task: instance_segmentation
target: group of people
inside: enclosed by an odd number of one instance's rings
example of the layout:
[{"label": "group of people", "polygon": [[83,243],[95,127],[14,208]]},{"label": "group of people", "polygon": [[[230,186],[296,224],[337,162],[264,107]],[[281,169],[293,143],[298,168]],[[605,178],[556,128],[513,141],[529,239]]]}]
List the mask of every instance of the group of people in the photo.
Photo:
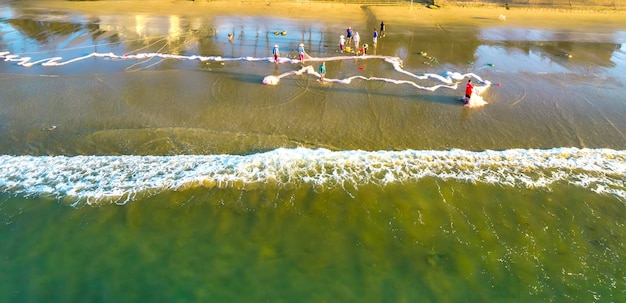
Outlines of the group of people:
[{"label": "group of people", "polygon": [[[465,96],[461,100],[463,101],[464,105],[468,107],[472,106],[471,102],[474,86],[471,79],[469,79],[465,87]],[[325,62],[322,62],[318,67],[317,71],[319,75],[319,81],[323,83],[325,81],[326,67]],[[304,62],[305,56],[304,43],[300,43],[298,47],[298,58],[300,62]],[[348,27],[347,32],[347,36],[354,40],[356,46],[359,40],[358,33],[353,33],[351,27]],[[274,45],[273,52],[275,62],[278,62],[279,54],[280,54],[278,45]],[[342,34],[340,37],[340,48],[342,52],[346,41],[344,36]],[[376,43],[377,39],[380,34],[375,30],[374,31],[373,42]],[[363,54],[367,54],[367,44],[364,44],[361,51]],[[384,23],[381,21],[381,33],[384,33],[385,27]]]},{"label": "group of people", "polygon": [[[368,44],[363,44],[361,48],[359,48],[360,42],[360,36],[358,32],[353,31],[352,27],[350,25],[346,30],[346,35],[340,35],[339,40],[339,48],[341,52],[347,51],[350,52],[346,47],[346,46],[351,44],[351,42],[354,42],[355,52],[358,56],[360,54],[367,55]],[[373,31],[372,41],[374,46],[378,45],[377,44],[378,38],[384,36],[386,26],[383,21],[381,21],[380,28],[380,32],[375,29]]]},{"label": "group of people", "polygon": [[[302,43],[300,43],[298,47],[298,58],[302,63],[304,60],[305,55],[304,44]],[[273,46],[272,52],[273,57],[274,55],[274,59],[275,63],[278,63],[278,59],[280,56],[280,52],[279,47],[277,44]]]},{"label": "group of people", "polygon": [[[298,47],[298,58],[300,62],[304,62],[305,55],[304,44],[300,43]],[[320,81],[324,82],[324,78],[326,71],[326,69],[325,62],[322,62],[318,68],[318,72],[320,75]],[[275,44],[272,50],[272,53],[274,57],[274,61],[278,64],[278,59],[280,55],[279,45]]]},{"label": "group of people", "polygon": [[[343,52],[345,49],[346,42],[349,46],[352,40],[357,48],[361,39],[358,32],[354,32],[350,26],[346,29],[346,36],[340,35],[339,49]],[[462,98],[465,105],[469,105],[473,90],[474,87],[470,78],[466,85],[465,97]],[[373,45],[376,45],[378,37],[384,35],[386,28],[385,22],[381,22],[380,27],[380,33],[374,28],[373,37]],[[323,82],[326,74],[326,66],[324,61],[318,66],[318,72],[320,76],[320,81]],[[298,47],[298,59],[303,63],[305,56],[304,44],[300,43]],[[272,52],[275,62],[277,62],[280,55],[279,47],[278,45],[274,45]],[[368,45],[364,43],[362,47],[357,53],[367,54]]]},{"label": "group of people", "polygon": [[[354,32],[350,25],[346,30],[346,36],[340,35],[339,47],[341,52],[344,52],[346,49],[346,45],[350,45],[353,41],[356,48],[358,48],[360,41],[360,36],[358,32]],[[373,38],[372,36],[373,45],[376,46],[378,38],[384,36],[386,25],[381,20],[380,27],[380,32],[375,29],[373,31]],[[298,47],[298,59],[303,63],[305,55],[304,44],[300,43]],[[280,52],[279,47],[277,44],[273,46],[272,53],[275,62],[278,63],[278,59],[280,56]],[[362,47],[356,50],[356,55],[361,54],[366,55],[368,50],[368,44],[363,44]],[[231,39],[230,33],[228,38]]]}]

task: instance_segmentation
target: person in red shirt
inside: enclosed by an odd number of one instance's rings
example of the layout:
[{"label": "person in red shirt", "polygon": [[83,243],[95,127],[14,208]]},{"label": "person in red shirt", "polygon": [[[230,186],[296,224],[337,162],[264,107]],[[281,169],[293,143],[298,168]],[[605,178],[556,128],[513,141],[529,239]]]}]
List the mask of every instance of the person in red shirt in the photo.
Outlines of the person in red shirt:
[{"label": "person in red shirt", "polygon": [[465,98],[464,102],[465,104],[469,104],[472,93],[474,87],[471,79],[469,79],[466,85]]}]

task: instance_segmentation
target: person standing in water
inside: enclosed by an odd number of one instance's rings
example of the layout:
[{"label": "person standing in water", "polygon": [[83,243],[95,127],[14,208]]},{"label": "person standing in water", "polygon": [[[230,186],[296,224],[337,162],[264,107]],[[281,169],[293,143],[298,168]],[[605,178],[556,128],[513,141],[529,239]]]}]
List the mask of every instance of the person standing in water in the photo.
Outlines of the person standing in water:
[{"label": "person standing in water", "polygon": [[360,37],[359,33],[357,32],[355,32],[353,37],[354,43],[355,48],[358,48],[359,47]]},{"label": "person standing in water", "polygon": [[275,62],[277,63],[278,62],[279,54],[280,56],[279,47],[278,45],[274,45],[272,52],[274,57]]},{"label": "person standing in water", "polygon": [[376,30],[377,29],[374,29],[373,36],[373,45],[375,46],[377,43],[377,39],[379,34],[378,33]]},{"label": "person standing in water", "polygon": [[324,82],[325,72],[326,74],[326,69],[325,62],[321,62],[323,63],[319,66],[318,71],[320,75],[320,81],[323,82]]},{"label": "person standing in water", "polygon": [[385,32],[385,27],[386,27],[383,21],[381,21],[380,28],[380,35],[383,36]]},{"label": "person standing in water", "polygon": [[353,32],[351,26],[349,26],[346,31],[346,37],[348,46],[349,45],[351,40],[352,40]]},{"label": "person standing in water", "polygon": [[301,63],[304,61],[305,52],[304,48],[304,44],[302,43],[300,43],[298,49],[298,57]]},{"label": "person standing in water", "polygon": [[339,44],[340,51],[343,52],[344,50],[345,41],[345,37],[342,35],[340,35]]},{"label": "person standing in water", "polygon": [[465,105],[469,105],[474,86],[473,87],[472,81],[473,80],[469,79],[466,85],[465,97],[464,102]]}]

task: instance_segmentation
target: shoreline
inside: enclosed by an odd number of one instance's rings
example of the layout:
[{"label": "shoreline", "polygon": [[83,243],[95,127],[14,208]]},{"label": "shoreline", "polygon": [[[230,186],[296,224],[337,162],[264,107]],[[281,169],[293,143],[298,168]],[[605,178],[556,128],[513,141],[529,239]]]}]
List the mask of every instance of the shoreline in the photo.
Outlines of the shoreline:
[{"label": "shoreline", "polygon": [[[390,3],[377,2],[371,3],[355,3],[343,1],[320,1],[306,2],[279,0],[264,1],[256,0],[231,1],[223,0],[200,1],[184,0],[146,0],[142,1],[124,0],[23,0],[18,2],[9,0],[3,0],[1,4],[12,4],[22,6],[30,6],[34,5],[41,8],[51,8],[74,10],[85,12],[93,12],[97,9],[103,9],[103,11],[116,11],[116,7],[124,6],[125,12],[132,13],[127,10],[146,12],[157,12],[163,8],[167,8],[169,13],[176,13],[188,15],[205,14],[213,14],[234,9],[259,10],[279,11],[283,8],[300,8],[305,7],[314,11],[323,11],[327,13],[326,9],[351,8],[396,8],[414,10],[426,10],[435,12],[444,9],[461,9],[466,10],[499,9],[511,12],[528,11],[539,12],[546,11],[564,13],[593,13],[626,14],[626,6],[576,6],[521,4],[510,4],[508,10],[504,4],[498,3],[464,2],[444,2],[431,9],[428,4],[420,2]],[[298,13],[311,13],[310,10]],[[152,4],[152,8],[145,6]],[[185,11],[191,8],[195,9]]]},{"label": "shoreline", "polygon": [[513,26],[520,26],[538,28],[608,28],[623,29],[626,22],[626,9],[617,8],[589,9],[525,6],[513,5],[507,10],[502,4],[464,3],[444,3],[439,9],[430,9],[423,3],[386,4],[357,4],[342,2],[289,2],[241,1],[233,2],[220,0],[214,1],[152,0],[145,1],[115,0],[93,1],[37,0],[25,0],[20,2],[2,1],[10,3],[14,7],[45,10],[57,13],[61,12],[78,13],[88,16],[111,15],[149,15],[197,17],[231,16],[297,18],[314,20],[324,22],[354,24],[367,19],[384,20],[389,24],[400,25],[429,25],[451,24]]},{"label": "shoreline", "polygon": [[[221,11],[193,17],[105,14],[113,9],[126,9],[127,1],[111,1],[111,7],[92,16],[22,6],[13,10],[15,22],[9,24],[7,50],[24,58],[32,56],[39,66],[28,69],[16,64],[5,64],[5,71],[29,76],[23,81],[7,74],[3,91],[14,107],[10,109],[11,127],[33,135],[12,138],[3,145],[6,150],[32,152],[30,142],[36,139],[47,143],[42,153],[149,153],[174,150],[192,153],[217,152],[241,153],[296,142],[309,146],[337,149],[438,149],[458,148],[472,150],[562,146],[623,148],[623,109],[613,102],[623,96],[624,24],[598,23],[597,14],[578,14],[579,18],[550,13],[556,17],[524,27],[525,15],[507,15],[506,21],[497,19],[502,9],[459,10],[457,15],[449,13],[454,9],[399,11],[397,7],[375,7],[353,11],[355,5],[339,5],[325,17],[338,16],[335,20],[321,21],[294,17],[292,4],[279,9],[256,11],[252,17],[232,15],[239,6],[218,6]],[[336,63],[331,59],[341,55],[336,42],[348,25],[360,30],[375,28],[384,19],[388,33],[371,54],[401,58],[405,69],[415,74],[473,73],[495,84],[483,97],[490,105],[479,111],[459,110],[462,88],[431,89],[438,81],[407,78],[380,60],[365,61],[353,56]],[[287,78],[278,90],[262,85],[263,78],[295,72],[296,64],[274,64],[270,58],[272,45],[279,43],[283,58],[294,58],[300,42],[305,42],[307,53],[319,60],[328,60],[328,78],[342,81],[355,76],[374,77],[376,81],[356,81],[347,85],[319,85],[311,74]],[[177,141],[155,149],[143,145],[146,138]],[[127,60],[91,59],[93,53],[117,56],[141,54]],[[161,15],[173,2],[155,1],[149,8]],[[41,63],[45,58],[69,63],[49,68]],[[91,129],[97,124],[97,132],[86,137],[72,129]],[[199,13],[190,2],[178,8],[182,12]],[[48,93],[39,97],[24,94],[34,87]],[[32,108],[41,109],[42,121],[32,118]],[[575,121],[607,121],[589,126]],[[364,139],[363,132],[374,132],[375,139]],[[222,57],[245,62],[221,63]],[[227,33],[237,33],[237,38],[229,42]],[[49,136],[48,126],[60,126]],[[107,118],[98,109],[106,104]],[[201,57],[214,57],[220,60],[197,60]],[[45,1],[69,6],[66,1]],[[95,9],[92,2],[80,7]],[[318,11],[330,6],[314,5]],[[279,28],[290,34],[275,34]],[[240,138],[232,134],[252,134]],[[247,7],[244,14],[258,7]],[[34,41],[26,46],[19,41]],[[277,14],[291,16],[281,19]]]}]

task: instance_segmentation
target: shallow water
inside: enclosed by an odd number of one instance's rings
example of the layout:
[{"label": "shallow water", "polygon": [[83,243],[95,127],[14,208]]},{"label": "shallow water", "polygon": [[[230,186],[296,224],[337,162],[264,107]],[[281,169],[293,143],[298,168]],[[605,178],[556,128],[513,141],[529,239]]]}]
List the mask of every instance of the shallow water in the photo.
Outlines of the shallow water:
[{"label": "shallow water", "polygon": [[[0,91],[0,209],[2,301],[372,301],[474,301],[597,302],[625,300],[624,224],[626,189],[626,102],[626,32],[583,29],[560,30],[458,25],[431,27],[408,26],[387,33],[369,53],[370,58],[343,58],[336,45],[345,24],[320,24],[288,19],[232,17],[196,18],[141,16],[102,16],[94,20],[77,15],[53,15],[4,7],[0,12]],[[294,59],[298,43],[304,42],[313,69],[326,60],[328,83],[319,83],[315,74],[289,74],[303,68]],[[479,97],[489,103],[481,108],[464,108],[458,100],[469,76],[487,88]],[[273,44],[281,45],[283,63],[275,64],[270,57]],[[282,77],[276,86],[262,84],[268,76]],[[354,28],[374,28],[370,20]],[[360,35],[371,44],[368,30]]]},{"label": "shallow water", "polygon": [[614,198],[598,198],[596,194],[564,184],[551,191],[511,189],[495,185],[475,185],[462,182],[429,179],[404,185],[393,185],[385,187],[366,186],[348,193],[342,190],[320,192],[309,189],[240,191],[216,189],[165,193],[130,203],[122,207],[62,207],[47,199],[35,198],[29,199],[3,198],[4,234],[4,274],[15,282],[2,284],[5,299],[80,301],[138,300],[347,301],[409,301],[418,300],[452,302],[466,299],[472,301],[620,301],[623,282],[623,204]]}]

